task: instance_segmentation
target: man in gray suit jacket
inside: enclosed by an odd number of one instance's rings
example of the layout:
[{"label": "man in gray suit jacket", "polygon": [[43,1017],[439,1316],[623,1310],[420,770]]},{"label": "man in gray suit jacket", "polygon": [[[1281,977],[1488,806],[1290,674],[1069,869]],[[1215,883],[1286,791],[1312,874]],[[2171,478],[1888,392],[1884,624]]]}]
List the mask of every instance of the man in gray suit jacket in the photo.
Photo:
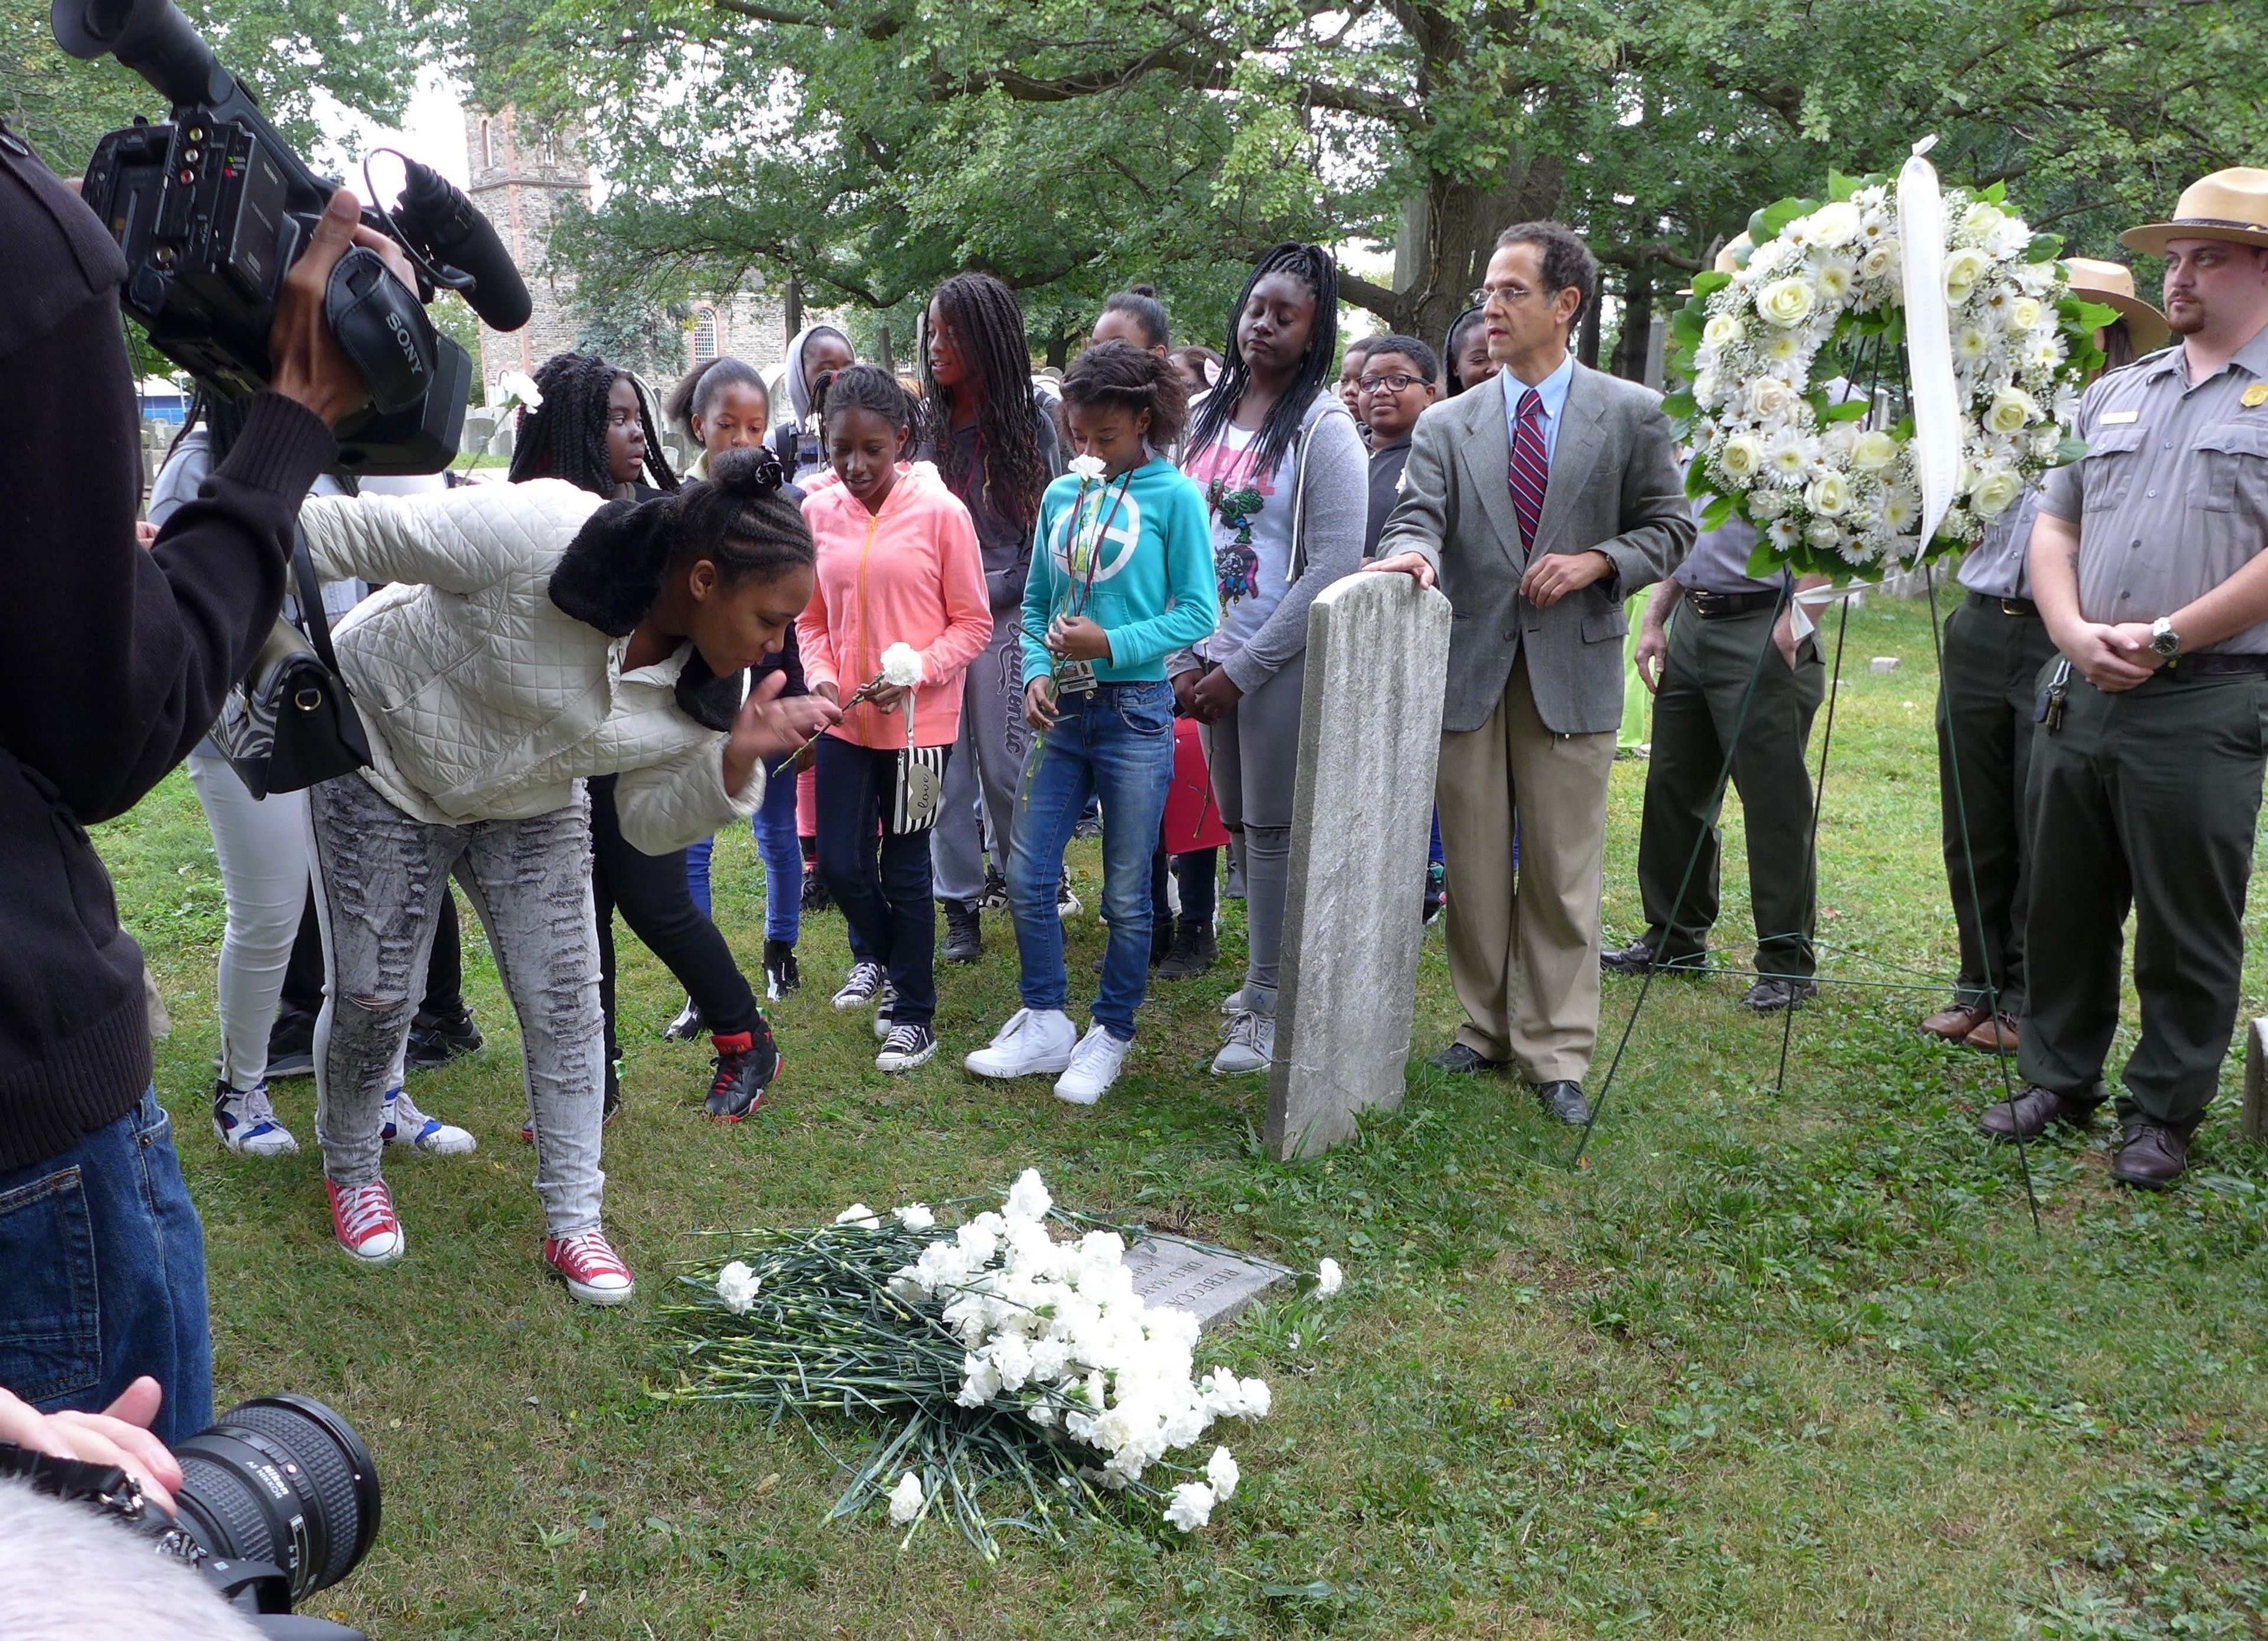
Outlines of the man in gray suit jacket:
[{"label": "man in gray suit jacket", "polygon": [[[1516,1066],[1551,1115],[1575,1125],[1589,1121],[1581,1087],[1596,1041],[1605,805],[1624,691],[1624,599],[1674,570],[1695,537],[1668,422],[1653,391],[1580,365],[1568,350],[1572,328],[1596,287],[1596,261],[1579,236],[1556,223],[1524,223],[1504,231],[1474,302],[1484,307],[1489,351],[1505,367],[1492,381],[1425,411],[1418,423],[1398,502],[1381,534],[1373,570],[1407,573],[1447,594],[1454,614],[1436,798],[1450,880],[1447,954],[1466,1022],[1433,1064],[1460,1073]],[[1521,854],[1517,882],[1511,852],[1517,823]]]}]

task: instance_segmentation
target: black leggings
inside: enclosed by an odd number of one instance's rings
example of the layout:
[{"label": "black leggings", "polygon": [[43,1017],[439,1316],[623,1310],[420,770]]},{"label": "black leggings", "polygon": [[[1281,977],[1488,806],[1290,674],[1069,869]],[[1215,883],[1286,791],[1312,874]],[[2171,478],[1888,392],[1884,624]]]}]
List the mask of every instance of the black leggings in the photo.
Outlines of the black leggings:
[{"label": "black leggings", "polygon": [[664,962],[688,994],[711,1034],[727,1036],[755,1030],[761,1018],[753,992],[722,934],[692,901],[683,850],[659,856],[648,855],[630,845],[622,835],[615,802],[615,776],[590,779],[594,894],[607,1059],[618,1059],[615,955],[612,925],[617,907],[634,933]]},{"label": "black leggings", "polygon": [[933,969],[935,921],[930,831],[898,835],[886,834],[881,822],[895,802],[898,754],[892,749],[870,749],[829,733],[817,743],[818,868],[854,934],[854,951],[884,965],[895,994],[891,1018],[895,1023],[930,1025],[936,1005]]}]

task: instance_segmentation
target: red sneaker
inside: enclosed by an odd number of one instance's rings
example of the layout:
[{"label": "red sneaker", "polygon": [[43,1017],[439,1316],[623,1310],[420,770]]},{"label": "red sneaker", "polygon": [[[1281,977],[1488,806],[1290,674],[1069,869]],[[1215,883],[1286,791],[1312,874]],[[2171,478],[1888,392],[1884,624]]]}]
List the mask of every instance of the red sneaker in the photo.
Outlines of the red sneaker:
[{"label": "red sneaker", "polygon": [[562,1239],[546,1239],[542,1258],[563,1277],[571,1296],[585,1303],[606,1306],[625,1303],[633,1294],[635,1284],[631,1272],[600,1230],[594,1228]]},{"label": "red sneaker", "polygon": [[388,1265],[401,1259],[406,1251],[406,1236],[392,1204],[389,1191],[381,1179],[361,1187],[343,1188],[326,1177],[335,1238],[342,1248],[357,1262],[372,1266]]}]

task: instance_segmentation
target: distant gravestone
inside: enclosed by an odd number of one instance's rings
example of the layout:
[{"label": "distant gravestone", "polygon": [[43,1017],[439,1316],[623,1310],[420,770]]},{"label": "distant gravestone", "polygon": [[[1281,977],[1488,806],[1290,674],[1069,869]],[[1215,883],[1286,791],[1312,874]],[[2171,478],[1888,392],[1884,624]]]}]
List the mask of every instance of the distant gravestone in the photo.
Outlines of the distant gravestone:
[{"label": "distant gravestone", "polygon": [[1192,1312],[1206,1328],[1230,1320],[1271,1287],[1288,1281],[1293,1273],[1282,1266],[1167,1236],[1149,1234],[1128,1247],[1124,1262],[1133,1274],[1135,1291],[1148,1304],[1167,1306]]},{"label": "distant gravestone", "polygon": [[2255,1019],[2247,1029],[2244,1093],[2241,1118],[2242,1132],[2246,1137],[2256,1142],[2268,1140],[2268,1019]]},{"label": "distant gravestone", "polygon": [[1410,1046],[1422,909],[1450,634],[1449,601],[1403,575],[1357,573],[1340,579],[1316,598],[1310,614],[1276,1039],[1264,1143],[1278,1159],[1316,1155],[1351,1135],[1361,1110],[1399,1106]]}]

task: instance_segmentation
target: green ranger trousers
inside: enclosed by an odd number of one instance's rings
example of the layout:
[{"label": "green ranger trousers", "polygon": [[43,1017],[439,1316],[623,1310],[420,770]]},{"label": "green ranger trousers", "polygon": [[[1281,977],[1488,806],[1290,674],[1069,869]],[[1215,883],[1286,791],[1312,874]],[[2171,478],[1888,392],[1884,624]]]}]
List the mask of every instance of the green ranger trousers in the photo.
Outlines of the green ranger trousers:
[{"label": "green ranger trousers", "polygon": [[2060,729],[2036,733],[2028,798],[2029,882],[2025,932],[2029,986],[2017,1063],[2026,1081],[2082,1099],[2095,1098],[2118,1020],[2124,924],[2131,904],[2136,915],[2134,978],[2140,1002],[2141,1034],[2124,1070],[2118,1113],[2189,1130],[2210,1106],[2237,1015],[2243,953],[2242,917],[2262,793],[2264,708],[2268,708],[2268,679],[2245,674],[2181,678],[2177,673],[2119,693],[2102,693],[2073,674]]},{"label": "green ranger trousers", "polygon": [[[1811,938],[1816,892],[1811,868],[1812,786],[1805,760],[1809,729],[1826,688],[1815,634],[1802,641],[1792,668],[1772,644],[1773,607],[1705,621],[1683,601],[1672,615],[1660,688],[1653,701],[1653,736],[1640,835],[1638,873],[1648,946],[1656,961],[1698,960],[1719,907],[1718,812],[1714,798],[1728,752],[1745,818],[1751,904],[1758,940],[1756,968],[1763,974],[1808,978],[1815,970]],[[1753,676],[1755,696],[1741,717]]]},{"label": "green ranger trousers", "polygon": [[1981,604],[1974,596],[1955,607],[1944,625],[1942,680],[1937,719],[1943,861],[1959,939],[1961,965],[1955,994],[1958,1002],[1988,1008],[1988,979],[2002,1012],[2021,1017],[2026,993],[2022,912],[2025,886],[2024,813],[2041,668],[2056,655],[2043,622],[2036,616],[2007,614],[1998,600]]}]

